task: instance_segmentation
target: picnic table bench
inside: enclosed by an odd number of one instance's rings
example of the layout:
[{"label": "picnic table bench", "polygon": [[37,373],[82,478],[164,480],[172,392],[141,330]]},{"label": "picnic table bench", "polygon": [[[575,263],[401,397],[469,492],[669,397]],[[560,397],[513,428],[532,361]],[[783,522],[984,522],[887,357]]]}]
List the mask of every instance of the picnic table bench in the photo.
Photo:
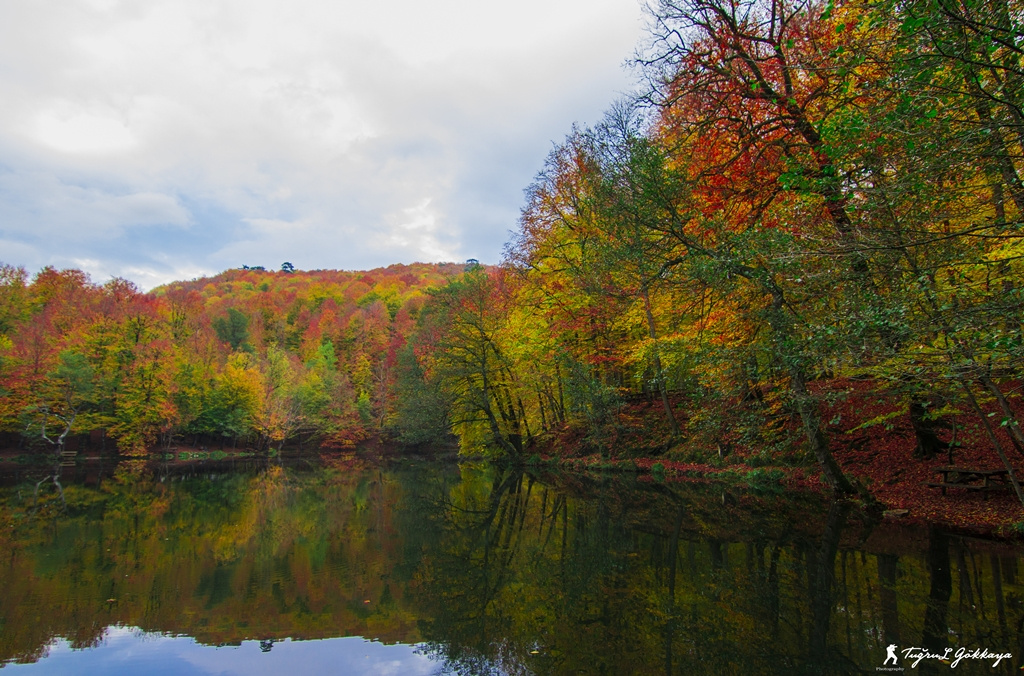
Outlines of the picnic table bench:
[{"label": "picnic table bench", "polygon": [[982,491],[986,499],[991,490],[1002,489],[1008,486],[1008,478],[1009,472],[1005,469],[978,469],[955,466],[940,466],[932,469],[941,476],[941,481],[925,482],[928,487],[940,487],[944,496],[948,487],[961,488],[971,491]]}]

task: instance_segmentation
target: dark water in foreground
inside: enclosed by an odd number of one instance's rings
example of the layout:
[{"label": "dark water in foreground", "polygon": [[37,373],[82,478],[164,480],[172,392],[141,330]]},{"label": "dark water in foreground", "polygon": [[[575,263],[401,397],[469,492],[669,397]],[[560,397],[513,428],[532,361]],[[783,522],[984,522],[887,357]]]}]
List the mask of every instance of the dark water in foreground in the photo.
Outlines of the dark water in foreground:
[{"label": "dark water in foreground", "polygon": [[[282,466],[260,462],[179,469],[118,466],[115,471],[75,470],[89,478],[65,478],[68,509],[62,514],[51,488],[33,508],[31,483],[10,477],[0,492],[0,665],[11,674],[317,674],[882,674],[891,644],[903,673],[1019,674],[1024,653],[1021,549],[926,528],[878,527],[842,506],[720,486],[650,483],[627,477],[527,474],[492,468],[412,463],[380,468],[344,462]],[[977,650],[1012,654],[1000,661],[956,656]],[[928,651],[914,668],[912,648]]]}]

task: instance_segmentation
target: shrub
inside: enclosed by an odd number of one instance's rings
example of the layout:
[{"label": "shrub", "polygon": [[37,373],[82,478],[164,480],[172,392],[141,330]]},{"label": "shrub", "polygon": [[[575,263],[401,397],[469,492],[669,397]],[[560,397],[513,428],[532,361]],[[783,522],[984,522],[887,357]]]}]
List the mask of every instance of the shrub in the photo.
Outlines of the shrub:
[{"label": "shrub", "polygon": [[754,469],[746,474],[744,481],[752,490],[759,491],[776,491],[781,490],[781,483],[785,476],[784,472],[778,469]]}]

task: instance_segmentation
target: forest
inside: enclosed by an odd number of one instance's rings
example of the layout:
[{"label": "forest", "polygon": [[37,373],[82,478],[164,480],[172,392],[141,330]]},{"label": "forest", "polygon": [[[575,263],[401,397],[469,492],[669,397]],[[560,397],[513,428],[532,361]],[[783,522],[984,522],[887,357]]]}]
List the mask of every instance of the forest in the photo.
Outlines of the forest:
[{"label": "forest", "polygon": [[107,439],[124,453],[136,454],[183,445],[196,448],[279,450],[285,442],[314,442],[316,447],[347,448],[390,426],[402,405],[393,400],[399,371],[417,372],[406,342],[430,290],[464,271],[464,265],[414,264],[365,272],[297,271],[288,262],[276,273],[259,267],[230,270],[212,278],[175,283],[144,293],[122,278],[95,285],[82,271],[45,269],[29,280],[24,269],[4,265],[0,290],[0,421],[12,444],[57,453],[73,442],[103,446]]},{"label": "forest", "polygon": [[[648,450],[705,459],[744,448],[773,459],[795,450],[814,458],[826,484],[838,494],[856,490],[834,456],[833,430],[884,435],[898,425],[914,438],[906,454],[929,460],[966,440],[956,434],[971,426],[973,446],[985,445],[991,462],[1005,467],[1023,503],[1008,455],[1023,451],[1018,406],[1021,360],[1024,89],[1021,4],[1001,1],[787,2],[748,0],[662,0],[652,10],[649,34],[636,59],[648,85],[641,96],[615,104],[600,125],[574,129],[550,156],[528,192],[518,231],[507,246],[504,267],[477,271],[440,291],[439,322],[418,337],[425,370],[451,395],[452,421],[464,444],[487,438],[510,455],[521,455],[538,432],[569,421],[586,432],[592,445],[625,443],[608,434],[607,420],[628,412],[631,398],[646,397],[661,408],[661,438],[644,422]],[[854,428],[823,412],[846,398],[846,415],[876,408]]]},{"label": "forest", "polygon": [[869,2],[758,0],[662,0],[651,7],[647,35],[634,60],[643,82],[636,95],[613,104],[601,124],[575,128],[551,153],[527,193],[520,220],[500,265],[418,264],[362,272],[240,269],[143,293],[122,279],[95,285],[80,271],[45,269],[32,277],[13,265],[0,270],[0,425],[11,443],[59,452],[71,439],[112,440],[126,453],[181,445],[269,450],[290,444],[343,449],[375,437],[412,445],[442,442],[454,433],[462,450],[525,461],[544,455],[588,451],[604,457],[653,456],[699,461],[754,455],[764,464],[811,461],[830,490],[845,495],[857,489],[835,455],[837,434],[908,432],[907,454],[930,460],[972,440],[1006,470],[1022,504],[1011,458],[1024,453],[1021,411],[1024,171],[1024,7],[1016,0],[876,0]]}]

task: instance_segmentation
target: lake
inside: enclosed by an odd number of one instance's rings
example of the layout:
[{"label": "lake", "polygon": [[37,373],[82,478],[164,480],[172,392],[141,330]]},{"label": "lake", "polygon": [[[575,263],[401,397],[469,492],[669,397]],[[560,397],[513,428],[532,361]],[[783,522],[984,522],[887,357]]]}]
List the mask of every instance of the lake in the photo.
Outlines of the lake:
[{"label": "lake", "polygon": [[851,507],[816,498],[706,483],[661,483],[628,475],[586,475],[410,460],[377,466],[349,458],[301,461],[239,460],[178,465],[127,461],[113,466],[84,465],[64,470],[65,509],[52,485],[44,484],[37,499],[31,469],[10,469],[0,490],[0,665],[10,674],[308,674],[837,674],[880,673],[1018,674],[1024,653],[1024,601],[1020,547],[926,527],[873,522]]}]

